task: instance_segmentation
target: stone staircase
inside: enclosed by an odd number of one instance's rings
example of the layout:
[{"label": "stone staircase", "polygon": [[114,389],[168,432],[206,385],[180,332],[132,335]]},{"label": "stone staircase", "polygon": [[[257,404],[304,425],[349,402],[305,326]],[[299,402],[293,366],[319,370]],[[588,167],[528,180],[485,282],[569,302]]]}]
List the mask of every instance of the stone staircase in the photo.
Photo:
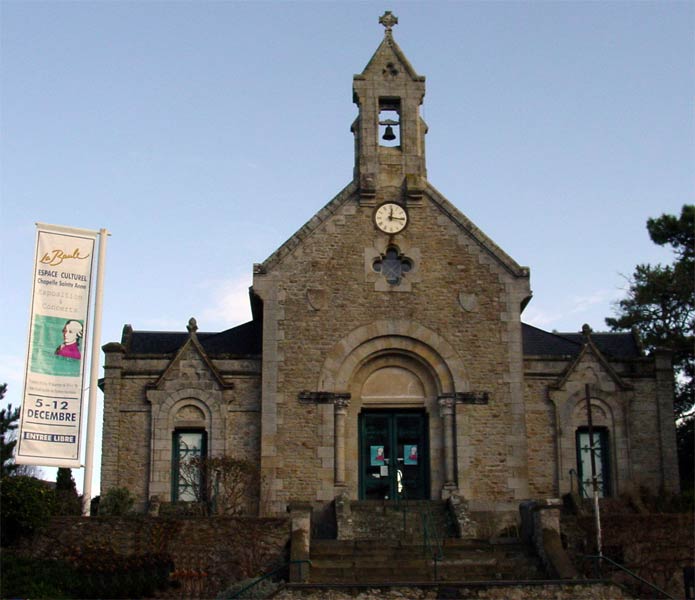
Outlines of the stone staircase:
[{"label": "stone staircase", "polygon": [[533,580],[544,579],[544,574],[536,559],[528,554],[526,547],[517,540],[500,542],[446,539],[442,548],[442,558],[435,561],[432,550],[419,544],[382,540],[343,541],[335,540],[316,540],[312,542],[309,582],[313,584],[422,583],[437,581],[466,582],[476,581]]},{"label": "stone staircase", "polygon": [[505,538],[491,541],[455,538],[455,525],[444,502],[434,501],[411,501],[404,503],[373,501],[351,502],[343,528],[338,527],[339,535],[349,530],[351,539],[323,540],[317,539],[311,540],[309,584],[411,584],[437,581],[466,582],[474,581],[539,580],[546,577],[538,560],[518,538]]},{"label": "stone staircase", "polygon": [[[413,543],[421,543],[424,538],[426,527],[430,537],[435,530],[441,538],[455,537],[455,526],[445,501],[415,500],[398,502],[378,501],[354,501],[350,503],[351,522],[350,527],[351,533],[350,538],[357,540],[379,540],[402,541]],[[427,515],[427,526],[423,519],[423,513]]]}]

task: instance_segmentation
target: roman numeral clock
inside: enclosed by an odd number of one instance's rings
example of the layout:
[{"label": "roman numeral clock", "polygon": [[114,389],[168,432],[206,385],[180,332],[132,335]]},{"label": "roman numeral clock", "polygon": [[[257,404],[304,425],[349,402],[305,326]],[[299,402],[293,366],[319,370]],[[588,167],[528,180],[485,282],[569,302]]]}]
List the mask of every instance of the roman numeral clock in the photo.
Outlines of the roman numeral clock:
[{"label": "roman numeral clock", "polygon": [[377,207],[374,213],[374,221],[377,228],[384,233],[391,235],[398,233],[404,230],[408,223],[408,213],[405,207],[395,202],[385,202]]}]

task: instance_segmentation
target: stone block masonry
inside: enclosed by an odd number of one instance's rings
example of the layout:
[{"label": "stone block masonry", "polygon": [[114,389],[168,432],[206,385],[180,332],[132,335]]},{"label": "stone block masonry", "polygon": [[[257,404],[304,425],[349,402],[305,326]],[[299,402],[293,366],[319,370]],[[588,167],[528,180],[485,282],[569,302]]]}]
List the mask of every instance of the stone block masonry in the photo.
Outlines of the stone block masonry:
[{"label": "stone block masonry", "polygon": [[131,516],[127,517],[62,517],[53,519],[44,530],[32,540],[23,551],[35,558],[65,560],[77,549],[83,553],[98,552],[100,548],[108,548],[121,555],[154,553],[171,555],[174,563],[174,572],[187,573],[198,580],[196,585],[189,585],[186,590],[199,593],[187,597],[212,598],[234,581],[246,579],[282,566],[288,559],[286,548],[290,538],[289,519],[263,519],[224,517],[200,518],[174,518]]}]

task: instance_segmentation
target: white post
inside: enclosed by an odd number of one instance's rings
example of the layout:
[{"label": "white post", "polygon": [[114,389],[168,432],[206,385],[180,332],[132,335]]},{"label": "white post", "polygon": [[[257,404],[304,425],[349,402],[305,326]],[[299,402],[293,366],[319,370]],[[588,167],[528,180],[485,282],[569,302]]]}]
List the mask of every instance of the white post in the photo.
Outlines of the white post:
[{"label": "white post", "polygon": [[587,405],[587,417],[589,433],[589,441],[592,477],[593,491],[593,501],[595,518],[597,551],[599,556],[602,556],[602,538],[600,512],[598,485],[595,451],[592,416],[590,386],[587,382],[585,385],[585,393]]},{"label": "white post", "polygon": [[92,343],[87,426],[82,511],[83,516],[90,516],[90,510],[92,487],[94,443],[96,416],[98,379],[100,363],[101,330],[104,270],[106,253],[106,243],[108,235],[108,230],[101,228],[100,236],[94,311],[94,322],[92,330]]}]

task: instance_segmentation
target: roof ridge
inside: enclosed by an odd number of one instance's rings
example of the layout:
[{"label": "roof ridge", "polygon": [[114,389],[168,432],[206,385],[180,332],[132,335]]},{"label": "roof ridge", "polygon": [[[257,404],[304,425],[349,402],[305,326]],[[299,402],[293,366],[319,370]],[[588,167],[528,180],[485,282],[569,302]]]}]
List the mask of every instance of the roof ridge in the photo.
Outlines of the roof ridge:
[{"label": "roof ridge", "polygon": [[432,183],[426,180],[426,187],[428,195],[435,205],[468,234],[479,246],[501,264],[509,272],[518,277],[530,277],[530,268],[520,264],[505,251],[491,238],[485,233],[451,201],[446,198]]},{"label": "roof ridge", "polygon": [[[190,334],[186,331],[170,330],[141,330],[133,329],[132,332],[134,334],[178,334],[186,336]],[[204,335],[213,335],[219,332],[207,331],[209,332],[197,332],[197,336]]]},{"label": "roof ridge", "polygon": [[311,235],[314,231],[334,214],[358,189],[357,183],[354,179],[345,186],[317,212],[297,230],[269,256],[261,263],[254,264],[254,273],[261,273],[266,272],[273,268],[291,254],[302,241]]},{"label": "roof ridge", "polygon": [[[578,342],[574,340],[567,337],[566,336],[571,334],[571,332],[562,332],[548,331],[546,330],[522,321],[522,325],[528,327],[532,328],[545,334],[560,338],[570,343],[580,346],[583,345]],[[581,336],[581,331],[576,334]]]}]

